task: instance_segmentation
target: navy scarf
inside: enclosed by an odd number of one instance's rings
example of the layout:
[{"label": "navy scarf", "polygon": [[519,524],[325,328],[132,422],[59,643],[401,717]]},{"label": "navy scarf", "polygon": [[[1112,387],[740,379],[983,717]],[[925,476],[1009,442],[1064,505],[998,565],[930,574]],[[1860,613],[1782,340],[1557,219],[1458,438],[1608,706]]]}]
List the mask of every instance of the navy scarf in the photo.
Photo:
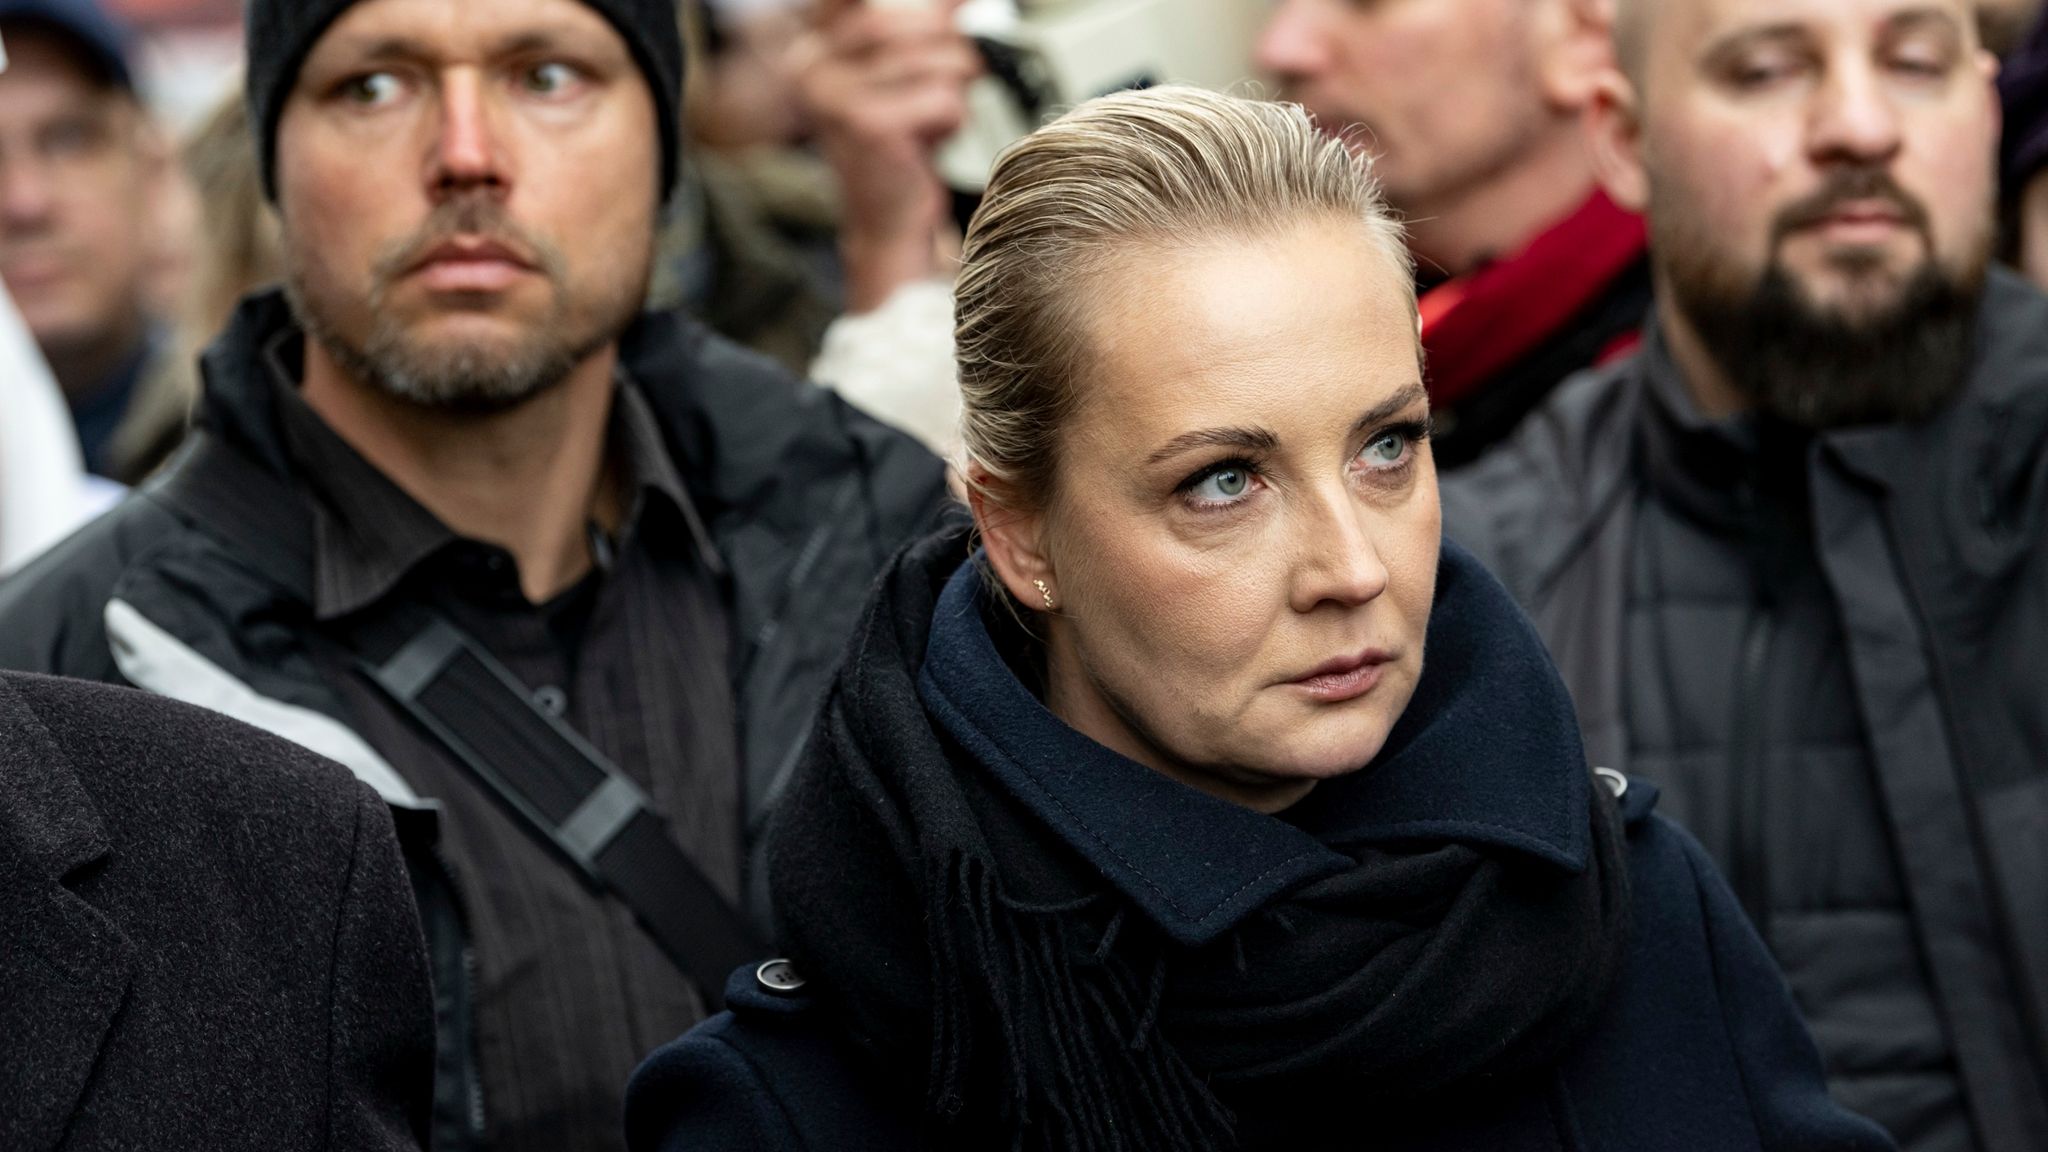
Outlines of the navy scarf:
[{"label": "navy scarf", "polygon": [[1583,1033],[1621,961],[1628,898],[1619,813],[1588,773],[1568,699],[1535,634],[1498,584],[1462,551],[1446,546],[1418,691],[1378,759],[1276,818],[1238,808],[1162,777],[1081,736],[1049,713],[1013,669],[1030,666],[1033,642],[995,602],[956,530],[907,551],[878,585],[769,840],[770,876],[784,947],[826,999],[861,1062],[898,1076],[881,1090],[920,1094],[940,1145],[1060,1149],[1180,1149],[1285,1146],[1316,1123],[1379,1101],[1391,1105],[1547,1068]]}]

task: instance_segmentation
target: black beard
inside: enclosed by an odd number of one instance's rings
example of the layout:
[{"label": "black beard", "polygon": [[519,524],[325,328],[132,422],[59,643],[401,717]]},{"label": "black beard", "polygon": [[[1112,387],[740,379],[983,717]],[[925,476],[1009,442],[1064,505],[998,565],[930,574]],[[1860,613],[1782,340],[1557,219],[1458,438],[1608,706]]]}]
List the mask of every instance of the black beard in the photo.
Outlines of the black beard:
[{"label": "black beard", "polygon": [[1675,275],[1669,280],[1677,303],[1730,384],[1760,410],[1801,428],[1816,429],[1925,420],[1943,408],[1964,388],[1974,353],[1974,333],[1982,289],[1982,275],[1958,281],[1929,259],[1912,274],[1889,305],[1868,314],[1852,316],[1818,307],[1775,261],[1747,294],[1716,291],[1710,279]]}]

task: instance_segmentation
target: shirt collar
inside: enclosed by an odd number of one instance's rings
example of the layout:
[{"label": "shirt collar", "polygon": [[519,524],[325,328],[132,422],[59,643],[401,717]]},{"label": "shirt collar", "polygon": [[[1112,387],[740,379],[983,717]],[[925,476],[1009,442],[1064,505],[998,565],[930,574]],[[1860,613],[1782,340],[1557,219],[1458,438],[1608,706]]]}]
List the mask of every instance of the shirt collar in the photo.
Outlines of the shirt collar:
[{"label": "shirt collar", "polygon": [[[298,392],[305,336],[294,327],[276,335],[264,348],[265,366],[275,389],[286,448],[313,498],[314,544],[313,608],[323,622],[348,615],[386,598],[414,569],[462,538],[366,460],[307,405]],[[593,539],[601,570],[610,568],[618,551],[634,544],[657,516],[673,515],[711,573],[726,571],[668,452],[652,409],[631,378],[620,370],[608,438],[624,477],[629,504],[617,537],[605,537],[593,526]]]},{"label": "shirt collar", "polygon": [[918,685],[935,722],[1004,787],[1176,941],[1194,947],[1213,940],[1279,896],[1304,883],[1345,870],[1357,849],[1413,842],[1455,842],[1518,853],[1572,873],[1587,865],[1589,775],[1569,699],[1535,633],[1501,588],[1467,553],[1446,544],[1426,649],[1425,672],[1414,699],[1373,765],[1323,785],[1283,818],[1260,815],[1180,784],[1092,741],[1054,717],[1011,671],[986,623],[991,606],[977,562],[962,567],[940,596]]},{"label": "shirt collar", "polygon": [[709,572],[722,576],[727,570],[675,464],[651,404],[633,378],[621,367],[618,371],[610,437],[624,474],[626,490],[631,495],[617,544],[630,544],[634,535],[649,524],[649,509],[661,509],[661,514],[674,516]]}]

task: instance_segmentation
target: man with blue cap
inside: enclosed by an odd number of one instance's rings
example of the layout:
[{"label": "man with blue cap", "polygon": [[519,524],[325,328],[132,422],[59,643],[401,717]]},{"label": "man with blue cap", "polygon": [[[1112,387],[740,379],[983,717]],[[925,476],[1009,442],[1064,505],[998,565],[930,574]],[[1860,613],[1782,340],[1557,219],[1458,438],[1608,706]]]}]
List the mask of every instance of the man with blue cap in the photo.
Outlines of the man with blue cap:
[{"label": "man with blue cap", "polygon": [[134,402],[156,377],[153,369],[166,344],[146,294],[157,247],[155,199],[169,173],[164,149],[138,97],[127,57],[128,35],[94,0],[0,0],[0,32],[13,62],[0,79],[0,273],[64,391],[86,460],[95,473],[126,481],[138,480],[156,433],[139,426],[153,406]]}]

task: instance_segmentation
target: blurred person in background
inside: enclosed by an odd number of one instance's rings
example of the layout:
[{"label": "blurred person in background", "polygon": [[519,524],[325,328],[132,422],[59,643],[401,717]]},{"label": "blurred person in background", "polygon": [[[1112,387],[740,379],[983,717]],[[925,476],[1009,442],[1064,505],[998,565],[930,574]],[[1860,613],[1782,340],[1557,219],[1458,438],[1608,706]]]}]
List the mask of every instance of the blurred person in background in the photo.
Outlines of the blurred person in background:
[{"label": "blurred person in background", "polygon": [[843,273],[845,312],[825,333],[810,375],[857,405],[915,436],[950,460],[958,456],[960,405],[953,358],[951,267],[958,240],[951,193],[937,171],[936,152],[966,121],[968,87],[982,71],[977,49],[954,25],[961,0],[879,5],[860,0],[821,0],[811,35],[800,45],[796,65],[801,103],[820,150],[836,176],[842,204],[838,249]]},{"label": "blurred person in background", "polygon": [[141,398],[155,360],[170,350],[165,318],[151,314],[150,299],[161,246],[159,202],[169,171],[162,143],[138,97],[126,53],[126,32],[93,0],[0,0],[0,29],[12,61],[0,80],[0,272],[63,389],[87,463],[94,473],[126,482],[136,481],[149,465],[122,451],[130,416],[151,406]]},{"label": "blurred person in background", "polygon": [[266,196],[249,124],[246,94],[237,84],[184,140],[179,156],[200,207],[188,296],[180,324],[181,339],[196,343],[197,352],[229,323],[242,299],[257,289],[280,281],[285,271],[277,218]]},{"label": "blurred person in background", "polygon": [[743,156],[758,149],[785,149],[799,142],[806,134],[805,115],[798,96],[794,69],[796,50],[809,30],[809,0],[684,0],[680,6],[692,65],[686,82],[685,117],[690,137],[701,147]]},{"label": "blurred person in background", "polygon": [[62,395],[4,287],[0,283],[0,575],[17,568],[112,505],[121,495],[119,487],[86,473]]},{"label": "blurred person in background", "polygon": [[2002,131],[1999,168],[2003,256],[2034,284],[2048,289],[2048,22],[2037,23],[2025,42],[2004,61],[1998,82],[2002,108]]},{"label": "blurred person in background", "polygon": [[114,443],[115,456],[127,462],[127,472],[138,481],[166,463],[185,438],[201,391],[200,359],[206,347],[228,323],[243,296],[281,279],[283,271],[276,218],[265,197],[249,129],[245,94],[237,84],[193,130],[177,153],[194,213],[182,294],[174,312],[168,354],[155,358]]},{"label": "blurred person in background", "polygon": [[2041,0],[1977,0],[1977,19],[1981,38],[1986,49],[2002,59],[2007,57],[2020,48],[2037,22],[2042,8]]},{"label": "blurred person in background", "polygon": [[684,107],[687,147],[680,184],[663,231],[650,296],[651,308],[681,307],[714,330],[802,375],[818,352],[827,327],[842,308],[836,242],[840,203],[831,170],[807,143],[808,129],[799,103],[793,63],[798,42],[808,29],[804,0],[687,0],[680,5],[690,57]]},{"label": "blurred person in background", "polygon": [[[1257,47],[1258,65],[1277,79],[1279,97],[1304,104],[1325,128],[1373,154],[1391,206],[1408,223],[1418,264],[1439,466],[1459,468],[1502,437],[1565,376],[1631,350],[1650,297],[1642,222],[1600,191],[1586,153],[1580,117],[1600,74],[1612,64],[1601,0],[1285,0],[1274,7]],[[829,4],[804,92],[847,193],[845,256],[849,314],[830,329],[814,372],[820,380],[949,454],[956,449],[957,397],[951,371],[951,314],[939,253],[949,224],[931,153],[959,121],[971,53],[940,10],[905,11]]]},{"label": "blurred person in background", "polygon": [[1618,203],[1647,210],[1658,304],[1640,355],[1569,383],[1509,444],[1445,486],[1446,529],[1475,548],[1531,612],[1571,686],[1593,763],[1648,777],[1714,856],[1782,966],[1820,1046],[1837,1100],[1887,1126],[1908,1152],[2024,1152],[2048,1147],[2048,757],[2048,662],[2048,299],[2006,271],[1990,269],[1999,116],[1993,71],[1966,0],[1625,0],[1617,29],[1627,76],[1613,76],[1591,112],[1604,183]]},{"label": "blurred person in background", "polygon": [[1424,293],[1421,302],[1439,465],[1456,470],[1499,441],[1566,376],[1631,350],[1650,298],[1642,222],[1600,190],[1584,140],[1581,115],[1612,58],[1602,0],[1281,0],[1259,41],[1258,64],[1277,79],[1281,98],[1302,102],[1324,127],[1372,154],[1389,201],[1407,223]]},{"label": "blurred person in background", "polygon": [[258,0],[247,7],[247,93],[258,180],[278,210],[286,286],[248,296],[207,354],[196,432],[175,465],[128,503],[0,587],[0,665],[126,683],[232,714],[345,763],[392,805],[413,878],[437,990],[435,1148],[616,1150],[624,1082],[643,1053],[705,1014],[766,920],[749,851],[797,753],[868,584],[887,556],[949,502],[940,464],[914,442],[678,316],[643,312],[660,213],[681,169],[682,49],[672,0]]}]

